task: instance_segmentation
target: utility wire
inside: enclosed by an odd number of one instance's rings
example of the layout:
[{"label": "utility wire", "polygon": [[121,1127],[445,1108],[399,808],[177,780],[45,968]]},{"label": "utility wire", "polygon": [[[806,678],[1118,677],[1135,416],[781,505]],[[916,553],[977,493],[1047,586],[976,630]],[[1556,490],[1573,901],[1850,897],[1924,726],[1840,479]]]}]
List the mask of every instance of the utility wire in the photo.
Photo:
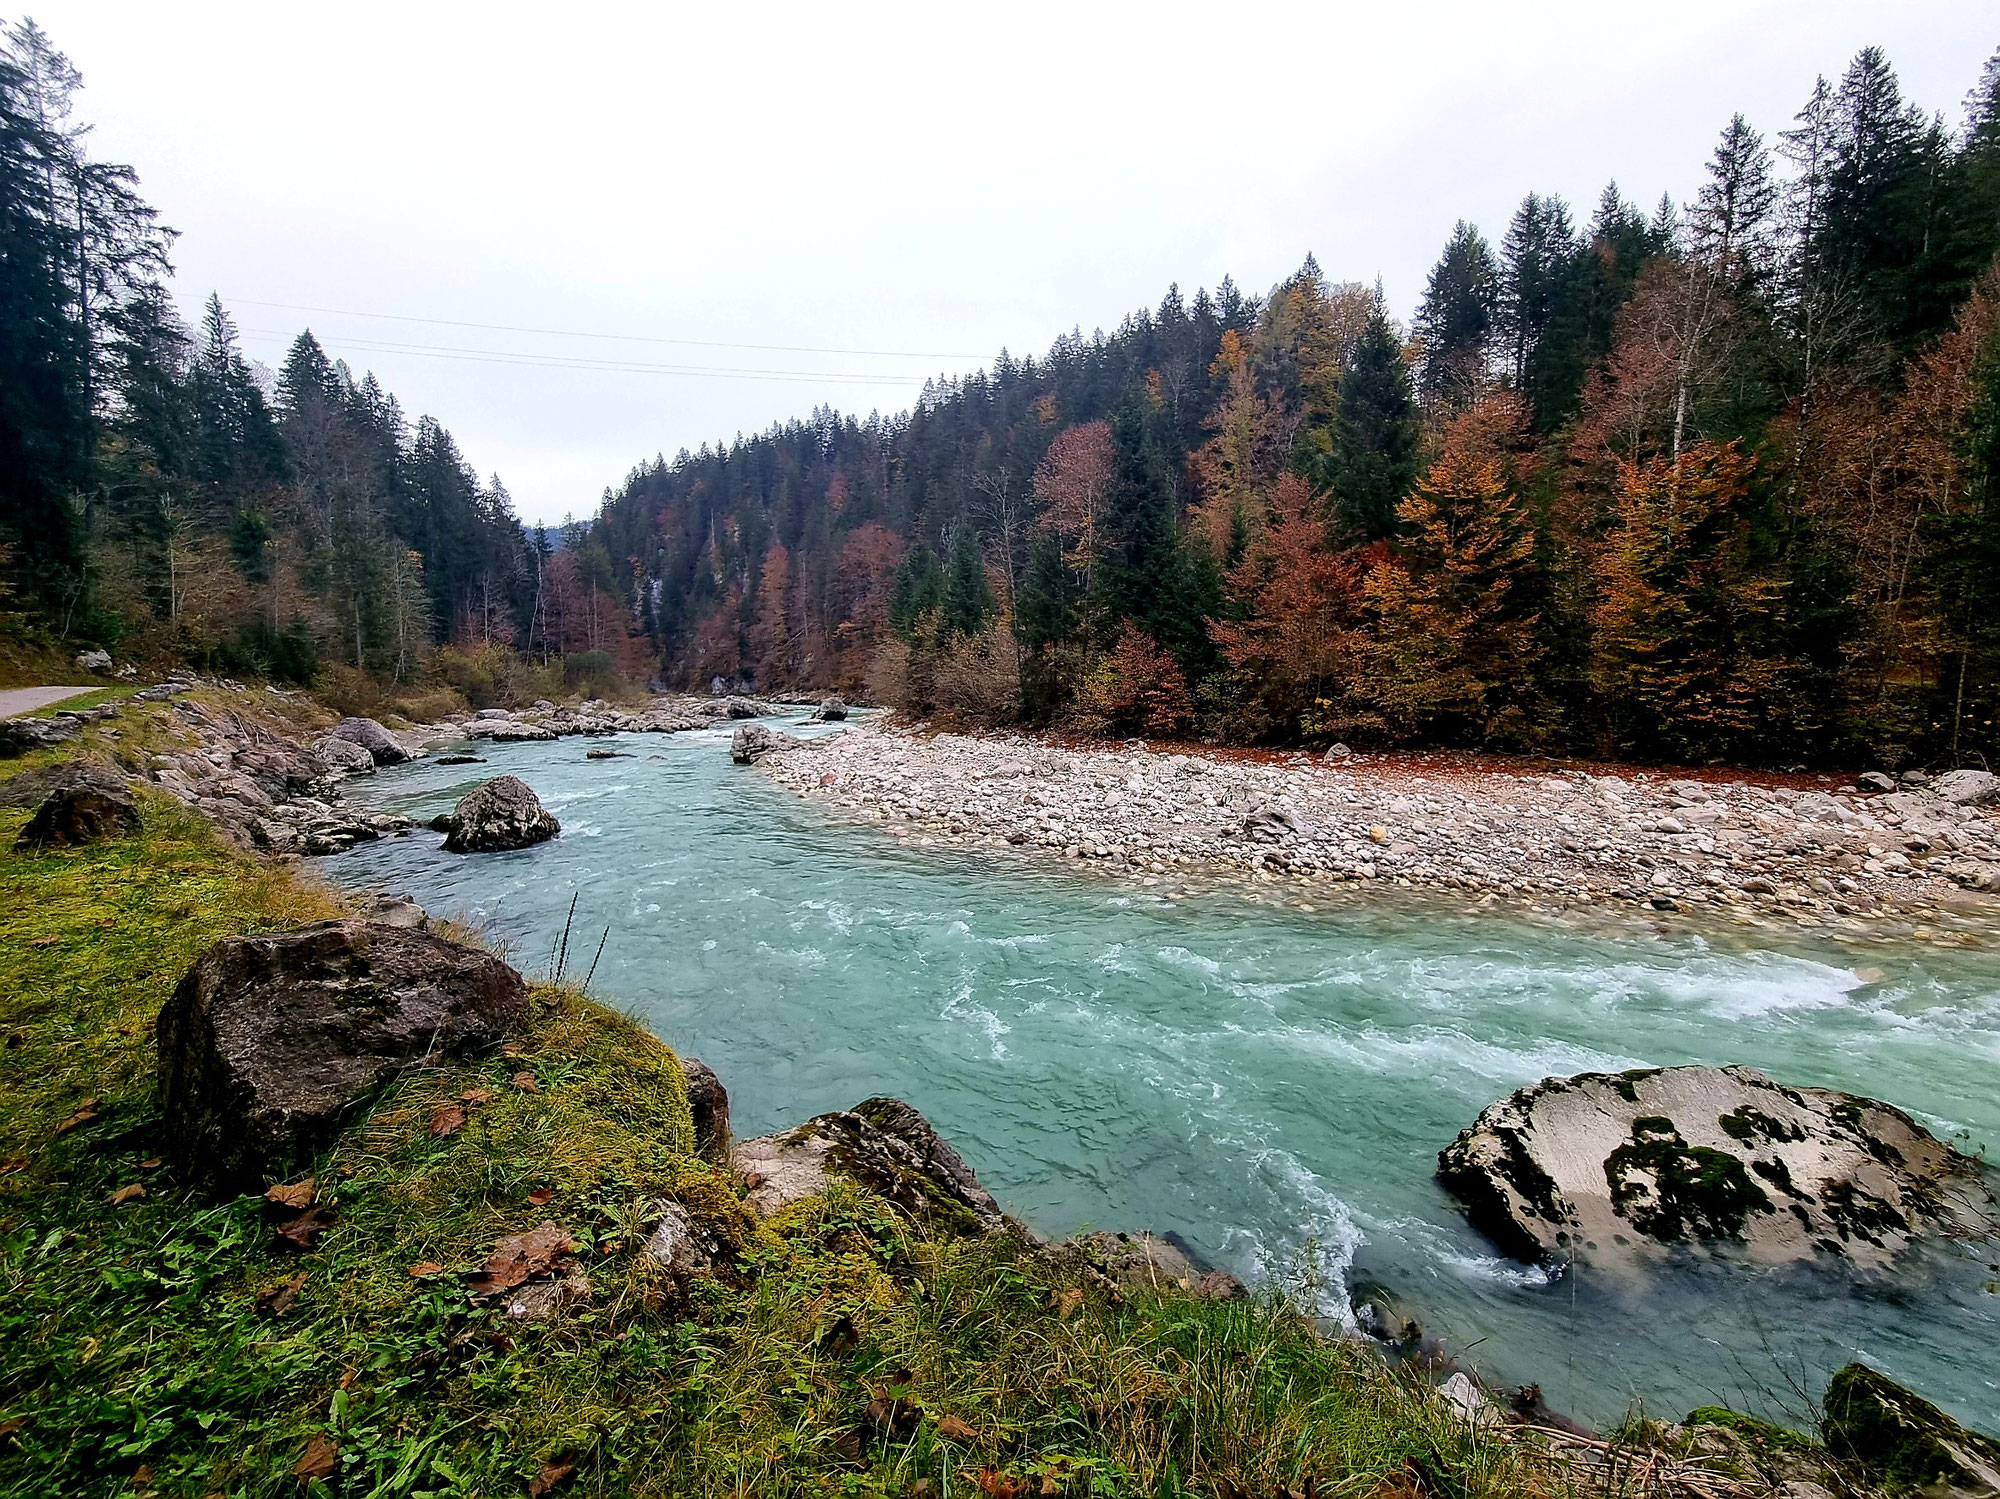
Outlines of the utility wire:
[{"label": "utility wire", "polygon": [[350,317],[442,326],[604,340],[747,350],[933,359],[975,359],[983,356],[968,354],[763,344],[554,329],[367,312],[232,297],[230,304]]},{"label": "utility wire", "polygon": [[[902,373],[830,372],[647,363],[578,356],[405,343],[355,338],[330,338],[330,342],[368,351],[467,362],[481,362],[545,368],[624,373],[657,374],[702,378],[725,378],[791,381],[812,381],[866,385],[920,384],[923,377]],[[247,328],[240,330],[248,336],[288,339],[294,335],[285,330]]]}]

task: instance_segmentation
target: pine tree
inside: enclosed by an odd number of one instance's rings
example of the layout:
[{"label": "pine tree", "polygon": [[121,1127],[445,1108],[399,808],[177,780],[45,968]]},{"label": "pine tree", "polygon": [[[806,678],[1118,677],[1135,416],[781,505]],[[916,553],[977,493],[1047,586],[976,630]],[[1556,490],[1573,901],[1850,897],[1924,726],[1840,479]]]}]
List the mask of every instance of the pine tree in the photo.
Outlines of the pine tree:
[{"label": "pine tree", "polygon": [[969,637],[980,633],[994,609],[994,600],[986,575],[977,533],[970,524],[961,523],[953,544],[945,591],[944,620],[948,633]]},{"label": "pine tree", "polygon": [[1364,332],[1355,345],[1342,376],[1330,478],[1337,528],[1344,537],[1363,542],[1385,537],[1395,529],[1397,508],[1415,478],[1419,435],[1410,379],[1400,341],[1379,302]]},{"label": "pine tree", "polygon": [[1758,132],[1738,112],[1726,126],[1706,168],[1706,176],[1691,217],[1691,252],[1715,271],[1739,298],[1756,292],[1772,272],[1775,252],[1772,240],[1773,216],[1778,200],[1778,187],[1772,175],[1770,154]]}]

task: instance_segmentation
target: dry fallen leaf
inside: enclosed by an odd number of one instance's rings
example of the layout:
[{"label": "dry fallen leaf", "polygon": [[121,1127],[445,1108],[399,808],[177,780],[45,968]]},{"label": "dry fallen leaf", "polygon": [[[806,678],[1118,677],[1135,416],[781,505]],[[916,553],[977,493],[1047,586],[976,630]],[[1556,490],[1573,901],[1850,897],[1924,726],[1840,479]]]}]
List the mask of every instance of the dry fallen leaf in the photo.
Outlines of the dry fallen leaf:
[{"label": "dry fallen leaf", "polygon": [[359,1369],[352,1367],[347,1367],[343,1372],[337,1384],[338,1388],[343,1391],[351,1390],[359,1378]]},{"label": "dry fallen leaf", "polygon": [[1080,1307],[1086,1296],[1081,1289],[1072,1287],[1053,1293],[1052,1297],[1058,1309],[1059,1320],[1065,1320]]},{"label": "dry fallen leaf", "polygon": [[551,1462],[544,1465],[537,1476],[529,1483],[528,1492],[530,1499],[539,1499],[567,1479],[573,1471],[573,1465],[559,1462]]},{"label": "dry fallen leaf", "polygon": [[545,1205],[553,1199],[554,1193],[553,1189],[544,1187],[535,1189],[528,1194],[528,1202],[532,1205],[539,1207]]},{"label": "dry fallen leaf", "polygon": [[428,1131],[432,1138],[445,1138],[455,1133],[465,1125],[467,1117],[464,1109],[456,1104],[446,1104],[438,1107],[433,1113]]},{"label": "dry fallen leaf", "polygon": [[511,1085],[516,1089],[524,1092],[533,1093],[538,1092],[538,1083],[535,1074],[526,1070],[513,1076]]},{"label": "dry fallen leaf", "polygon": [[139,1169],[148,1171],[158,1169],[163,1163],[162,1159],[155,1157],[140,1162]]},{"label": "dry fallen leaf", "polygon": [[308,1277],[302,1272],[260,1293],[257,1299],[259,1309],[273,1315],[281,1315],[293,1306]]},{"label": "dry fallen leaf", "polygon": [[116,1206],[147,1196],[142,1184],[132,1183],[117,1189],[109,1198],[110,1204]]},{"label": "dry fallen leaf", "polygon": [[295,1477],[305,1482],[328,1479],[338,1470],[338,1448],[324,1432],[310,1437],[293,1471]]},{"label": "dry fallen leaf", "polygon": [[558,1262],[574,1254],[575,1246],[565,1230],[552,1221],[546,1221],[531,1232],[500,1239],[486,1267],[471,1277],[470,1284],[475,1295],[491,1295],[521,1284],[530,1279],[550,1274]]},{"label": "dry fallen leaf", "polygon": [[968,1423],[953,1415],[946,1415],[938,1419],[937,1428],[939,1435],[949,1440],[961,1443],[971,1443],[978,1440],[979,1432]]},{"label": "dry fallen leaf", "polygon": [[442,1273],[445,1268],[442,1264],[426,1260],[417,1262],[408,1267],[408,1274],[413,1278],[422,1278]]},{"label": "dry fallen leaf", "polygon": [[500,1050],[501,1054],[507,1056],[520,1055],[524,1048],[520,1042],[515,1040],[509,1040],[502,1043]]},{"label": "dry fallen leaf", "polygon": [[95,1118],[99,1099],[91,1098],[83,1101],[71,1116],[61,1122],[54,1128],[53,1135],[59,1136]]},{"label": "dry fallen leaf", "polygon": [[274,1230],[279,1247],[307,1251],[314,1249],[316,1237],[334,1222],[333,1214],[325,1208],[315,1207],[279,1225]]},{"label": "dry fallen leaf", "polygon": [[475,1087],[466,1090],[460,1095],[462,1102],[475,1107],[489,1103],[496,1096],[492,1090],[481,1087]]},{"label": "dry fallen leaf", "polygon": [[309,1177],[297,1183],[272,1185],[265,1194],[268,1202],[277,1207],[297,1212],[301,1212],[311,1206],[315,1199],[315,1178]]},{"label": "dry fallen leaf", "polygon": [[32,940],[30,946],[37,949],[46,949],[59,943],[61,939],[56,936],[51,936]]},{"label": "dry fallen leaf", "polygon": [[980,1493],[991,1499],[1016,1499],[1022,1489],[1019,1482],[990,1467],[982,1467],[977,1473],[975,1481]]},{"label": "dry fallen leaf", "polygon": [[9,1438],[25,1428],[29,1424],[26,1417],[15,1417],[0,1423],[0,1439]]}]

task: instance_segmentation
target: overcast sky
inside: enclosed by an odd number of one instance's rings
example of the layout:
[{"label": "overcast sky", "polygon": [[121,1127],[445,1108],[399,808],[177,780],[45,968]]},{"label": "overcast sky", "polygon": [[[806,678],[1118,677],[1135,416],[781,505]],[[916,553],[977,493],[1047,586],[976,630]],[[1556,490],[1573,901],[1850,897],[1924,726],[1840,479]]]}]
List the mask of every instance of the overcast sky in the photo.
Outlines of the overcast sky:
[{"label": "overcast sky", "polygon": [[1071,326],[1107,328],[1175,283],[1266,290],[1311,252],[1336,279],[1383,280],[1393,311],[1406,319],[1454,219],[1469,217],[1496,240],[1526,190],[1561,193],[1586,215],[1608,178],[1642,204],[1691,198],[1718,130],[1738,108],[1769,136],[1787,125],[1819,72],[1834,78],[1862,45],[1885,47],[1910,99],[1953,120],[2000,32],[1992,0],[1678,0],[1672,4],[1377,0],[1364,4],[681,5],[226,4],[42,0],[29,11],[82,71],[97,155],[133,164],[147,196],[179,231],[177,291],[191,318],[211,288],[231,307],[251,355],[273,365],[300,327],[450,428],[482,474],[499,473],[529,520],[585,514],[639,460],[762,428],[824,402],[860,414],[909,406],[925,375],[975,369],[1001,348],[1039,353]]}]

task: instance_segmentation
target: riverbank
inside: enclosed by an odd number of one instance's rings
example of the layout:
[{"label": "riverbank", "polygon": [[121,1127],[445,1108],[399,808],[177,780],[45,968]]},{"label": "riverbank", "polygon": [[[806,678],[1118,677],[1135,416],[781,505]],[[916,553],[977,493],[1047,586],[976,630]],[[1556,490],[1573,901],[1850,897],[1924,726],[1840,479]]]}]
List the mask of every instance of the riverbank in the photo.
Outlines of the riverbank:
[{"label": "riverbank", "polygon": [[1557,766],[1507,767],[1465,756],[1354,756],[1332,761],[1300,755],[1075,744],[1011,735],[930,734],[872,721],[762,758],[766,774],[835,813],[953,844],[1009,845],[1094,864],[1149,884],[1216,872],[1295,881],[1304,889],[1422,888],[1557,911],[1598,906],[1658,912],[1704,912],[1739,921],[1950,938],[1987,932],[2000,923],[2000,806],[1960,804],[1916,786],[1868,795],[1827,778]]},{"label": "riverbank", "polygon": [[[500,1055],[411,1070],[369,1105],[313,1165],[311,1233],[297,1232],[262,1194],[224,1195],[174,1172],[154,1098],[154,1017],[196,957],[218,938],[297,925],[345,904],[289,862],[237,846],[241,817],[218,818],[142,787],[142,829],[116,841],[36,855],[12,847],[30,812],[14,795],[0,817],[0,1271],[0,1487],[23,1494],[575,1493],[1156,1494],[1405,1489],[1492,1496],[1610,1487],[1595,1451],[1520,1428],[1506,1438],[1468,1423],[1419,1370],[1391,1368],[1365,1347],[1325,1339],[1287,1303],[1117,1292],[1085,1268],[1011,1236],[934,1236],[864,1191],[829,1191],[777,1213],[696,1281],[664,1277],[642,1248],[661,1200],[733,1202],[741,1190],[680,1152],[687,1101],[662,1043],[570,988],[537,986],[529,1022]],[[18,768],[45,780],[79,751],[135,774],[198,751],[197,725],[253,726],[269,736],[217,754],[272,753],[288,721],[301,751],[330,717],[313,705],[206,687],[97,721]],[[560,1314],[522,1317],[468,1292],[467,1278],[505,1236],[556,1222],[575,1244]],[[1699,1459],[1661,1464],[1651,1491],[1707,1496],[1765,1491],[1772,1477]]]}]

